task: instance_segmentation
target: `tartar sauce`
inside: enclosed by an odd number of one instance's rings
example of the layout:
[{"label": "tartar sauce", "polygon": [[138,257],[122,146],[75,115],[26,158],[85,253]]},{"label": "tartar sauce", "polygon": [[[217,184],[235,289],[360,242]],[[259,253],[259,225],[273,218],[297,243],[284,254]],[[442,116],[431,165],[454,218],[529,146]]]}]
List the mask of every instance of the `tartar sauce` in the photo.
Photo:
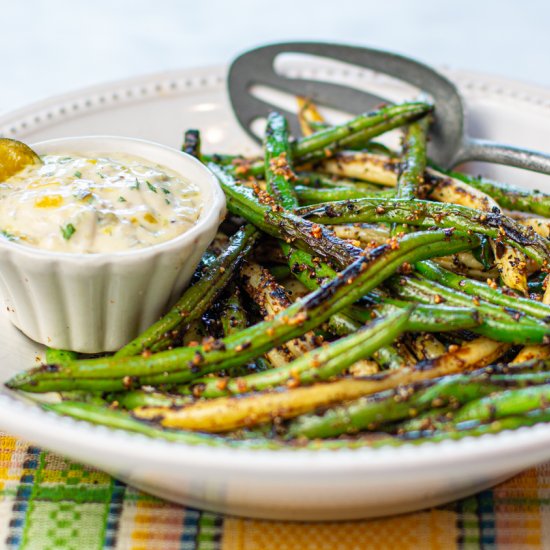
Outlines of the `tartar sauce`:
[{"label": "tartar sauce", "polygon": [[168,169],[135,156],[116,154],[87,156],[58,154],[42,156],[43,164],[29,166],[0,184],[0,232],[4,237],[26,245],[54,251],[80,253],[104,253],[146,247],[172,239],[186,231],[196,223],[202,208],[201,196],[196,185]]}]

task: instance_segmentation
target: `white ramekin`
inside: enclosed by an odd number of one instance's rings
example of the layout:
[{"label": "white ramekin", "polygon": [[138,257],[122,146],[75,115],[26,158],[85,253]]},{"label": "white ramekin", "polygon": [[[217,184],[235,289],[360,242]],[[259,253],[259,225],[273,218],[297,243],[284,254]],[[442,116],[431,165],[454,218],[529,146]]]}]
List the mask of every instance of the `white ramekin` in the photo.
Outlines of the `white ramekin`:
[{"label": "white ramekin", "polygon": [[86,154],[101,153],[124,153],[134,155],[164,166],[187,178],[197,185],[202,196],[203,209],[195,226],[176,238],[147,248],[121,252],[93,254],[56,253],[0,239],[0,286],[11,322],[31,339],[51,347],[91,353],[118,349],[155,321],[179,296],[190,279],[204,252],[213,239],[226,211],[224,194],[212,173],[196,159],[175,149],[151,142],[123,137],[101,136],[91,136],[49,140],[33,144],[32,148],[40,154],[61,152]]}]

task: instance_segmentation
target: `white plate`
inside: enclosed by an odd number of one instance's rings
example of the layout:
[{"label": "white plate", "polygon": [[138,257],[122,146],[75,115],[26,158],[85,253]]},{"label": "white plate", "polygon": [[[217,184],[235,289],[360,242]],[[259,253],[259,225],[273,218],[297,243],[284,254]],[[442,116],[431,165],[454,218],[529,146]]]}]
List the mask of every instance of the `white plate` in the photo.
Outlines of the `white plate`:
[{"label": "white plate", "polygon": [[[253,451],[174,444],[95,426],[43,412],[37,406],[0,389],[0,428],[51,450],[105,470],[131,484],[165,498],[196,507],[232,514],[275,519],[304,520],[326,520],[374,517],[420,509],[463,497],[496,483],[528,467],[550,459],[550,424],[455,442],[374,450],[370,449],[330,451]],[[253,146],[234,121],[224,91],[225,70],[211,68],[154,75],[83,90],[58,97],[0,117],[0,134],[32,142],[50,138],[91,134],[109,134],[139,137],[178,147],[184,128],[199,127],[208,150],[223,152],[250,150]],[[477,135],[541,149],[550,150],[550,91],[508,81],[462,72],[449,73],[461,87],[469,105],[470,129]],[[0,381],[39,362],[43,348],[25,338],[0,313]],[[353,71],[328,64],[304,65],[296,64],[285,67],[295,75],[313,74],[370,87],[396,98],[407,96],[407,91],[389,80],[365,71]],[[498,168],[491,171],[527,185],[548,188],[548,178]]]}]

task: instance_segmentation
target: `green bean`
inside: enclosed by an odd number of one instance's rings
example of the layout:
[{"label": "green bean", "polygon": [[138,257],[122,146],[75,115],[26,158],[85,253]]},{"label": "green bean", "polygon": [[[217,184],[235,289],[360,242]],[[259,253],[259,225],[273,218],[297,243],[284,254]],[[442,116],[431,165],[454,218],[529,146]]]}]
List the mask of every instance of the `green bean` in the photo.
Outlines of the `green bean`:
[{"label": "green bean", "polygon": [[481,177],[476,177],[458,172],[450,171],[446,172],[449,176],[460,180],[485,193],[493,198],[502,207],[507,209],[533,213],[545,217],[550,217],[550,195],[541,191],[528,189],[494,181]]},{"label": "green bean", "polygon": [[395,157],[397,156],[395,152],[385,145],[383,143],[374,141],[370,141],[364,144],[366,145],[361,149],[369,152],[376,154],[384,155],[390,157]]},{"label": "green bean", "polygon": [[96,388],[113,391],[127,389],[133,385],[146,384],[181,383],[203,376],[208,373],[243,364],[284,342],[320,325],[332,315],[349,306],[390,276],[405,262],[413,263],[420,260],[469,249],[480,243],[476,237],[437,230],[410,234],[401,239],[398,249],[385,244],[365,253],[333,280],[293,304],[274,318],[257,324],[209,346],[199,346],[175,349],[147,356],[129,357],[111,357],[78,361],[60,366],[52,365],[39,367],[15,376],[7,384],[9,388],[38,392]]},{"label": "green bean", "polygon": [[268,370],[272,368],[271,364],[264,357],[260,356],[254,360],[255,371],[258,372],[264,372],[262,371]]},{"label": "green bean", "polygon": [[127,392],[122,392],[110,395],[110,399],[111,403],[115,403],[126,409],[132,409],[145,406],[179,406],[192,403],[193,399],[190,395],[186,396],[141,390],[132,390]]},{"label": "green bean", "polygon": [[287,123],[284,117],[278,113],[273,112],[268,115],[264,141],[265,163],[265,174],[268,191],[278,204],[282,206],[285,210],[292,210],[298,205],[298,201],[295,195],[292,182],[296,177],[293,172],[291,163],[292,155]]},{"label": "green bean", "polygon": [[78,401],[100,405],[108,405],[108,400],[100,393],[95,393],[83,391],[70,391],[68,392],[60,392],[59,394],[63,401]]},{"label": "green bean", "polygon": [[495,264],[495,257],[491,245],[491,241],[488,237],[484,236],[481,239],[481,246],[473,250],[472,253],[473,257],[481,264],[484,270],[489,271]]},{"label": "green bean", "polygon": [[237,288],[233,288],[231,294],[227,300],[223,311],[220,317],[224,336],[228,336],[246,328],[248,323],[246,312],[243,307],[239,291]]},{"label": "green bean", "polygon": [[428,431],[439,431],[448,428],[450,419],[456,410],[456,406],[452,405],[448,405],[440,408],[428,409],[419,413],[417,416],[400,421],[396,424],[388,427],[388,431],[398,434],[406,434],[423,432]]},{"label": "green bean", "polygon": [[215,153],[213,154],[201,154],[201,161],[204,163],[213,162],[220,165],[225,166],[237,166],[242,163],[242,164],[249,163],[247,164],[253,163],[264,162],[260,161],[259,157],[249,158],[242,155],[224,154]]},{"label": "green bean", "polygon": [[[479,318],[476,310],[471,308],[472,304],[467,304],[466,307],[451,307],[439,305],[429,307],[417,305],[409,320],[409,331],[430,331],[439,332],[461,328],[475,328],[479,323]],[[324,281],[333,279],[339,275],[329,265],[314,261],[308,253],[293,249],[289,257],[289,264],[294,275],[310,290],[316,290]],[[331,319],[331,327],[336,334],[342,335],[354,332],[360,324],[368,323],[372,317],[372,309],[366,309],[353,306],[342,311]],[[397,368],[404,364],[404,360],[397,351],[390,346],[382,346],[373,357],[382,368],[392,367]],[[375,303],[387,307],[406,308],[408,303],[385,297],[371,294],[367,295],[371,303]]]},{"label": "green bean", "polygon": [[[513,372],[520,372],[533,367],[529,364],[511,367],[495,365],[483,368],[466,375],[460,374],[430,381],[417,385],[400,388],[361,398],[350,403],[337,406],[321,414],[309,414],[300,416],[288,425],[288,436],[293,437],[324,438],[353,433],[363,430],[375,430],[382,424],[414,417],[420,412],[428,409],[444,407],[452,403],[455,408],[460,404],[471,402],[458,412],[454,418],[456,422],[464,420],[492,420],[489,416],[475,415],[477,409],[473,409],[471,414],[460,415],[461,411],[466,410],[481,397],[485,397],[509,387],[517,387],[530,383],[547,383],[550,379],[550,373],[541,373],[544,381],[540,382],[542,377],[514,377]],[[488,407],[492,398],[483,399],[483,411]],[[513,410],[506,415],[519,414],[527,411]],[[539,386],[517,391],[539,390]],[[534,408],[540,408],[540,398]],[[549,386],[541,386],[548,392]]]},{"label": "green bean", "polygon": [[290,268],[286,265],[277,265],[269,267],[269,270],[272,276],[279,282],[287,278],[291,275]]},{"label": "green bean", "polygon": [[382,370],[387,370],[398,369],[406,366],[406,362],[403,356],[402,356],[394,345],[390,344],[382,347],[372,356]]},{"label": "green bean", "polygon": [[217,178],[226,194],[228,208],[232,213],[243,217],[263,231],[297,247],[317,255],[326,260],[332,261],[342,268],[350,264],[363,251],[338,238],[324,227],[305,221],[291,213],[280,209],[272,198],[260,194],[256,195],[253,189],[237,182],[232,176],[216,164],[207,165]]},{"label": "green bean", "polygon": [[[66,402],[42,405],[44,409],[96,424],[102,425],[117,429],[138,433],[153,438],[193,445],[226,446],[249,446],[244,442],[233,442],[227,438],[177,430],[165,430],[157,428],[149,423],[138,421],[126,412],[86,403],[74,402]],[[267,440],[263,440],[260,445],[266,448],[279,448],[280,444]],[[250,446],[255,447],[254,442],[250,442]]]},{"label": "green bean", "polygon": [[228,247],[201,275],[200,279],[187,289],[182,296],[166,315],[131,342],[119,350],[115,355],[119,358],[137,355],[147,349],[159,351],[169,346],[172,341],[169,333],[184,323],[188,324],[201,317],[227,284],[242,258],[248,254],[259,235],[253,226],[248,225],[235,234],[231,239]]},{"label": "green bean", "polygon": [[395,194],[395,190],[384,188],[382,186],[365,182],[329,176],[321,173],[310,171],[301,171],[296,173],[296,184],[302,187],[306,187],[314,189],[325,188],[337,188],[356,189],[364,191],[366,196],[370,192],[384,191]]},{"label": "green bean", "polygon": [[327,380],[342,372],[355,362],[370,356],[380,347],[392,341],[407,328],[407,320],[413,308],[397,311],[374,321],[359,330],[324,347],[312,350],[284,366],[238,378],[226,379],[216,379],[206,378],[197,380],[194,389],[194,393],[203,397],[215,397],[265,389],[283,385],[292,382],[299,384],[311,384],[318,381]]},{"label": "green bean", "polygon": [[[42,405],[44,409],[91,423],[140,434],[155,439],[160,439],[176,443],[182,443],[188,445],[205,445],[213,447],[229,447],[278,450],[309,449],[313,450],[351,448],[358,448],[372,445],[372,438],[352,440],[333,440],[310,442],[304,441],[284,442],[273,439],[254,437],[240,439],[179,430],[160,429],[147,422],[141,422],[125,411],[110,409],[106,407],[86,403],[74,402],[63,402],[61,403]],[[393,437],[385,437],[386,442],[394,441]]]},{"label": "green bean", "polygon": [[202,158],[201,157],[201,142],[200,131],[196,129],[190,129],[185,132],[184,137],[184,142],[182,146],[182,152],[193,156],[198,159]]},{"label": "green bean", "polygon": [[[382,143],[366,140],[360,138],[347,143],[346,144],[346,149],[351,150],[366,150],[370,152],[387,155],[388,156],[395,156],[394,152]],[[308,121],[308,124],[312,130],[316,132],[322,130],[332,127],[333,126],[325,122],[312,121]]]},{"label": "green bean", "polygon": [[392,190],[381,190],[379,189],[366,192],[359,187],[355,188],[342,187],[322,188],[316,188],[297,185],[295,191],[301,205],[310,205],[329,202],[346,200],[367,197],[376,198],[380,197],[385,198],[392,198],[396,193]]},{"label": "green bean", "polygon": [[433,281],[405,276],[400,276],[391,279],[387,284],[397,296],[417,302],[428,303],[435,302],[439,304],[446,302],[451,305],[468,307],[474,304],[478,313],[481,324],[472,330],[477,333],[499,341],[518,344],[537,343],[545,343],[550,337],[550,328],[536,319],[522,315],[512,310],[510,311],[485,301],[474,298],[456,290],[450,289]]},{"label": "green bean", "polygon": [[200,318],[193,321],[188,325],[184,335],[181,342],[182,346],[196,345],[196,343],[202,342],[208,335],[206,326],[202,318]]},{"label": "green bean", "polygon": [[408,127],[404,143],[404,150],[397,184],[396,195],[396,199],[410,200],[416,198],[418,192],[418,188],[423,182],[423,176],[426,165],[426,146],[428,129],[431,121],[431,117],[427,116],[417,121],[412,123]]},{"label": "green bean", "polygon": [[[382,109],[360,115],[348,122],[341,125],[335,126],[322,130],[311,135],[300,139],[293,148],[293,156],[296,160],[305,161],[317,160],[326,156],[326,152],[346,147],[350,140],[354,141],[358,139],[367,141],[383,133],[413,121],[431,112],[433,107],[429,104],[418,102],[412,102],[380,108]],[[317,157],[315,153],[322,153]]]},{"label": "green bean", "polygon": [[332,316],[328,321],[329,325],[329,331],[333,334],[339,336],[343,336],[351,334],[355,332],[360,329],[362,325],[353,320],[349,316],[344,313],[339,313]]},{"label": "green bean", "polygon": [[[480,324],[479,311],[471,304],[461,304],[457,306],[445,304],[434,305],[417,302],[409,320],[410,330],[414,332],[445,332],[451,330],[459,330],[459,327],[472,329]],[[378,308],[388,311],[395,309],[402,309],[410,306],[410,301],[396,299],[384,296],[369,294],[368,296]],[[353,320],[362,324],[369,322],[372,317],[372,310],[354,305],[346,309],[347,314]]]},{"label": "green bean", "polygon": [[[298,199],[294,190],[292,182],[295,178],[292,163],[292,155],[287,123],[284,117],[277,113],[271,113],[268,118],[266,128],[266,136],[264,142],[266,187],[275,204],[285,210],[294,211],[299,205]],[[279,244],[285,257],[290,253],[290,246],[285,241],[280,241]]]},{"label": "green bean", "polygon": [[392,199],[365,198],[300,208],[297,214],[320,224],[332,224],[366,222],[402,223],[424,228],[437,227],[453,228],[462,231],[476,232],[499,240],[518,249],[541,265],[545,265],[550,255],[550,249],[546,240],[537,235],[532,231],[500,213],[482,212],[464,206],[437,203],[423,200],[403,201]]},{"label": "green bean", "polygon": [[[245,329],[248,325],[247,314],[243,306],[239,289],[234,287],[230,295],[220,316],[223,337],[226,337]],[[255,358],[255,364],[247,364],[235,367],[231,370],[234,376],[245,376],[257,370],[265,370],[266,366],[261,357]]]},{"label": "green bean", "polygon": [[[431,116],[427,116],[410,124],[405,135],[403,157],[398,178],[395,198],[403,200],[412,200],[417,197],[419,187],[424,183],[424,172],[426,167],[427,157],[426,145],[427,141],[427,135],[431,120]],[[392,224],[390,235],[394,236],[401,232],[405,232],[409,231],[408,226],[400,224]]]},{"label": "green bean", "polygon": [[528,284],[529,292],[535,294],[535,295],[539,294],[543,294],[545,289],[544,286],[544,282],[548,273],[542,272],[536,275],[535,275],[529,280]]},{"label": "green bean", "polygon": [[415,265],[416,270],[429,280],[437,282],[445,286],[462,292],[471,296],[482,298],[490,302],[546,321],[550,321],[550,305],[548,305],[513,294],[507,294],[501,289],[492,288],[488,285],[451,272],[430,261],[425,261]]},{"label": "green bean", "polygon": [[50,348],[48,347],[46,350],[46,363],[51,364],[60,364],[76,360],[78,357],[78,353],[73,351]]},{"label": "green bean", "polygon": [[540,386],[512,389],[488,397],[482,396],[478,399],[467,404],[454,414],[453,419],[454,424],[469,420],[490,421],[508,416],[522,415],[535,410],[548,408],[550,401],[550,384]]},{"label": "green bean", "polygon": [[[272,196],[277,204],[281,206],[286,210],[295,210],[299,205],[297,196],[291,182],[294,177],[292,173],[292,162],[288,132],[285,119],[281,115],[273,114],[268,119],[265,144],[266,172],[266,186],[268,191]],[[329,319],[329,326],[335,327],[337,324],[342,330],[342,323],[347,323],[344,315],[337,313]],[[292,254],[293,249],[287,242],[279,241],[283,253],[289,260],[289,266],[293,263]],[[283,173],[275,174],[273,170],[267,168],[273,164],[278,165]],[[311,266],[314,260],[307,254]],[[279,155],[283,156],[282,161]]]},{"label": "green bean", "polygon": [[400,438],[396,438],[383,443],[383,444],[397,446],[405,441],[414,444],[421,444],[427,442],[439,442],[447,440],[455,440],[462,439],[466,437],[477,437],[487,434],[494,434],[510,430],[515,430],[523,427],[527,427],[542,423],[550,422],[550,412],[544,411],[537,411],[536,414],[528,415],[506,417],[489,423],[483,423],[475,421],[462,422],[444,430],[411,432],[402,434]]}]

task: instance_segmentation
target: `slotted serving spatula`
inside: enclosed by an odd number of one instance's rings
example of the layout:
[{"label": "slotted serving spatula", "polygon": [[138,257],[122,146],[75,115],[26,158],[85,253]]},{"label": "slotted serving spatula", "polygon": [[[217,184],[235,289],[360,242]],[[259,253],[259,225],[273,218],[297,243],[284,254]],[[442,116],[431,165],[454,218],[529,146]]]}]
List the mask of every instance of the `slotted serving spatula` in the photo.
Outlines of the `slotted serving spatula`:
[{"label": "slotted serving spatula", "polygon": [[360,114],[382,103],[391,103],[388,99],[348,86],[313,80],[289,78],[276,73],[274,67],[275,59],[282,53],[308,54],[337,60],[383,73],[413,85],[431,97],[435,105],[436,113],[435,122],[432,127],[429,154],[432,160],[444,168],[451,168],[465,161],[477,160],[522,168],[550,175],[550,155],[542,152],[529,150],[467,136],[465,132],[464,118],[465,114],[463,101],[455,85],[442,75],[428,66],[406,57],[384,51],[367,48],[327,43],[301,42],[272,44],[247,51],[235,59],[230,67],[228,77],[228,89],[230,100],[239,123],[252,138],[259,140],[250,127],[257,118],[265,118],[271,110],[282,111],[287,116],[293,133],[298,134],[299,128],[296,115],[250,94],[252,87],[258,85],[310,98],[317,104],[345,111],[354,114]]}]

